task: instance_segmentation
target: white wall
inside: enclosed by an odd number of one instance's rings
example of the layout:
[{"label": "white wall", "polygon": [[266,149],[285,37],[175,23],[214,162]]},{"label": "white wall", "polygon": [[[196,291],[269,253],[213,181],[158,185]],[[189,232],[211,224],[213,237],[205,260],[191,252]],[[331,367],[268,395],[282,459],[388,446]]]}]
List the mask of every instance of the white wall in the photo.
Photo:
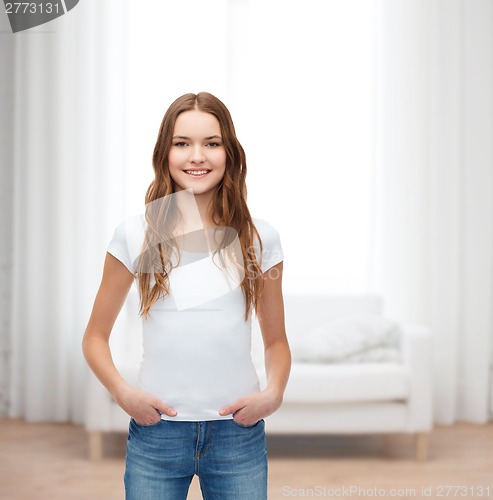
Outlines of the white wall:
[{"label": "white wall", "polygon": [[232,112],[239,138],[247,152],[249,205],[253,215],[268,220],[280,231],[285,253],[285,290],[359,292],[368,290],[370,269],[373,174],[375,2],[367,0],[331,1],[306,1],[214,0],[207,3],[191,0],[177,4],[155,0],[148,3],[153,15],[144,12],[137,0],[129,0],[129,36],[127,101],[129,108],[127,138],[129,213],[143,212],[144,192],[152,179],[151,156],[162,116],[173,99],[186,92],[210,91],[223,100]]}]

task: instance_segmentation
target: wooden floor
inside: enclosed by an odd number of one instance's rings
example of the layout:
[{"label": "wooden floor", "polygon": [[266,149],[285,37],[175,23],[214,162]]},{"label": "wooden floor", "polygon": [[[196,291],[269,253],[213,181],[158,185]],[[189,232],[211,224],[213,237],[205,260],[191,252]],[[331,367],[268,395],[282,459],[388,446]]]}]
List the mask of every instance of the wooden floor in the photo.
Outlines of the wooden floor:
[{"label": "wooden floor", "polygon": [[[420,464],[414,460],[413,440],[409,435],[321,436],[267,436],[269,460],[269,500],[275,500],[293,497],[360,498],[370,497],[377,498],[493,498],[493,422],[487,425],[459,423],[453,426],[436,426],[430,436],[428,461]],[[0,420],[0,500],[57,500],[82,499],[100,500],[124,499],[123,481],[126,434],[108,434],[104,436],[105,458],[101,463],[88,462],[88,445],[84,428],[67,424],[27,424],[21,420]],[[201,499],[198,477],[194,477],[189,492],[188,500]],[[468,487],[468,491],[456,489],[458,486]]]}]

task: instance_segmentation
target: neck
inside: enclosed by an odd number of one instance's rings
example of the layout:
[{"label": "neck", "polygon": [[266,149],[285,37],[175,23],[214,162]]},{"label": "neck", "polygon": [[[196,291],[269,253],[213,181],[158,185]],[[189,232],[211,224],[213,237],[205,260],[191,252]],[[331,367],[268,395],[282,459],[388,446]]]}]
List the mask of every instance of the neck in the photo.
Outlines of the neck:
[{"label": "neck", "polygon": [[186,227],[198,227],[213,226],[210,207],[212,206],[213,193],[211,192],[200,194],[194,194],[189,190],[180,190],[177,192],[181,195],[177,197],[178,207],[182,214],[183,218],[183,225]]},{"label": "neck", "polygon": [[213,225],[211,212],[212,198],[212,193],[204,193],[206,194],[194,195],[198,210],[204,226],[209,226]]}]

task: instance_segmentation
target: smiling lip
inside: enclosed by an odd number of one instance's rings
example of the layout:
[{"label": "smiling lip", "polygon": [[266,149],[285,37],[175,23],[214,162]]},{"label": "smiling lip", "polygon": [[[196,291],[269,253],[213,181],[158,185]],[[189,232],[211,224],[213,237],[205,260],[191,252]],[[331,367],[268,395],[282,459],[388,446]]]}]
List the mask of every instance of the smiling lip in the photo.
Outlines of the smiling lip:
[{"label": "smiling lip", "polygon": [[[184,170],[184,174],[185,173],[191,177],[197,178],[201,178],[205,177],[209,172],[210,174],[210,170],[204,169],[187,169],[189,170]],[[207,170],[206,173],[200,174],[193,174],[187,172],[199,172],[204,171]]]}]

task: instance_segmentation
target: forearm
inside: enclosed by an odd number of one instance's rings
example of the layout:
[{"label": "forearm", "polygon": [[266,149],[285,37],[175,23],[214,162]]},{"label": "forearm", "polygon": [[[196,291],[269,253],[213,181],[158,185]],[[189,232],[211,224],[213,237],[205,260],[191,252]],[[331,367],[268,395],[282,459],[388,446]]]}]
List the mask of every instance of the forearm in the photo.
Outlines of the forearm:
[{"label": "forearm", "polygon": [[96,336],[92,336],[84,339],[82,346],[84,356],[89,366],[98,379],[112,395],[115,399],[120,392],[129,385],[126,381],[120,374],[114,364],[108,342],[104,339]]},{"label": "forearm", "polygon": [[274,394],[282,401],[283,396],[289,377],[291,366],[291,354],[288,342],[283,340],[270,344],[265,350],[265,367],[267,379],[267,385],[265,390]]}]

